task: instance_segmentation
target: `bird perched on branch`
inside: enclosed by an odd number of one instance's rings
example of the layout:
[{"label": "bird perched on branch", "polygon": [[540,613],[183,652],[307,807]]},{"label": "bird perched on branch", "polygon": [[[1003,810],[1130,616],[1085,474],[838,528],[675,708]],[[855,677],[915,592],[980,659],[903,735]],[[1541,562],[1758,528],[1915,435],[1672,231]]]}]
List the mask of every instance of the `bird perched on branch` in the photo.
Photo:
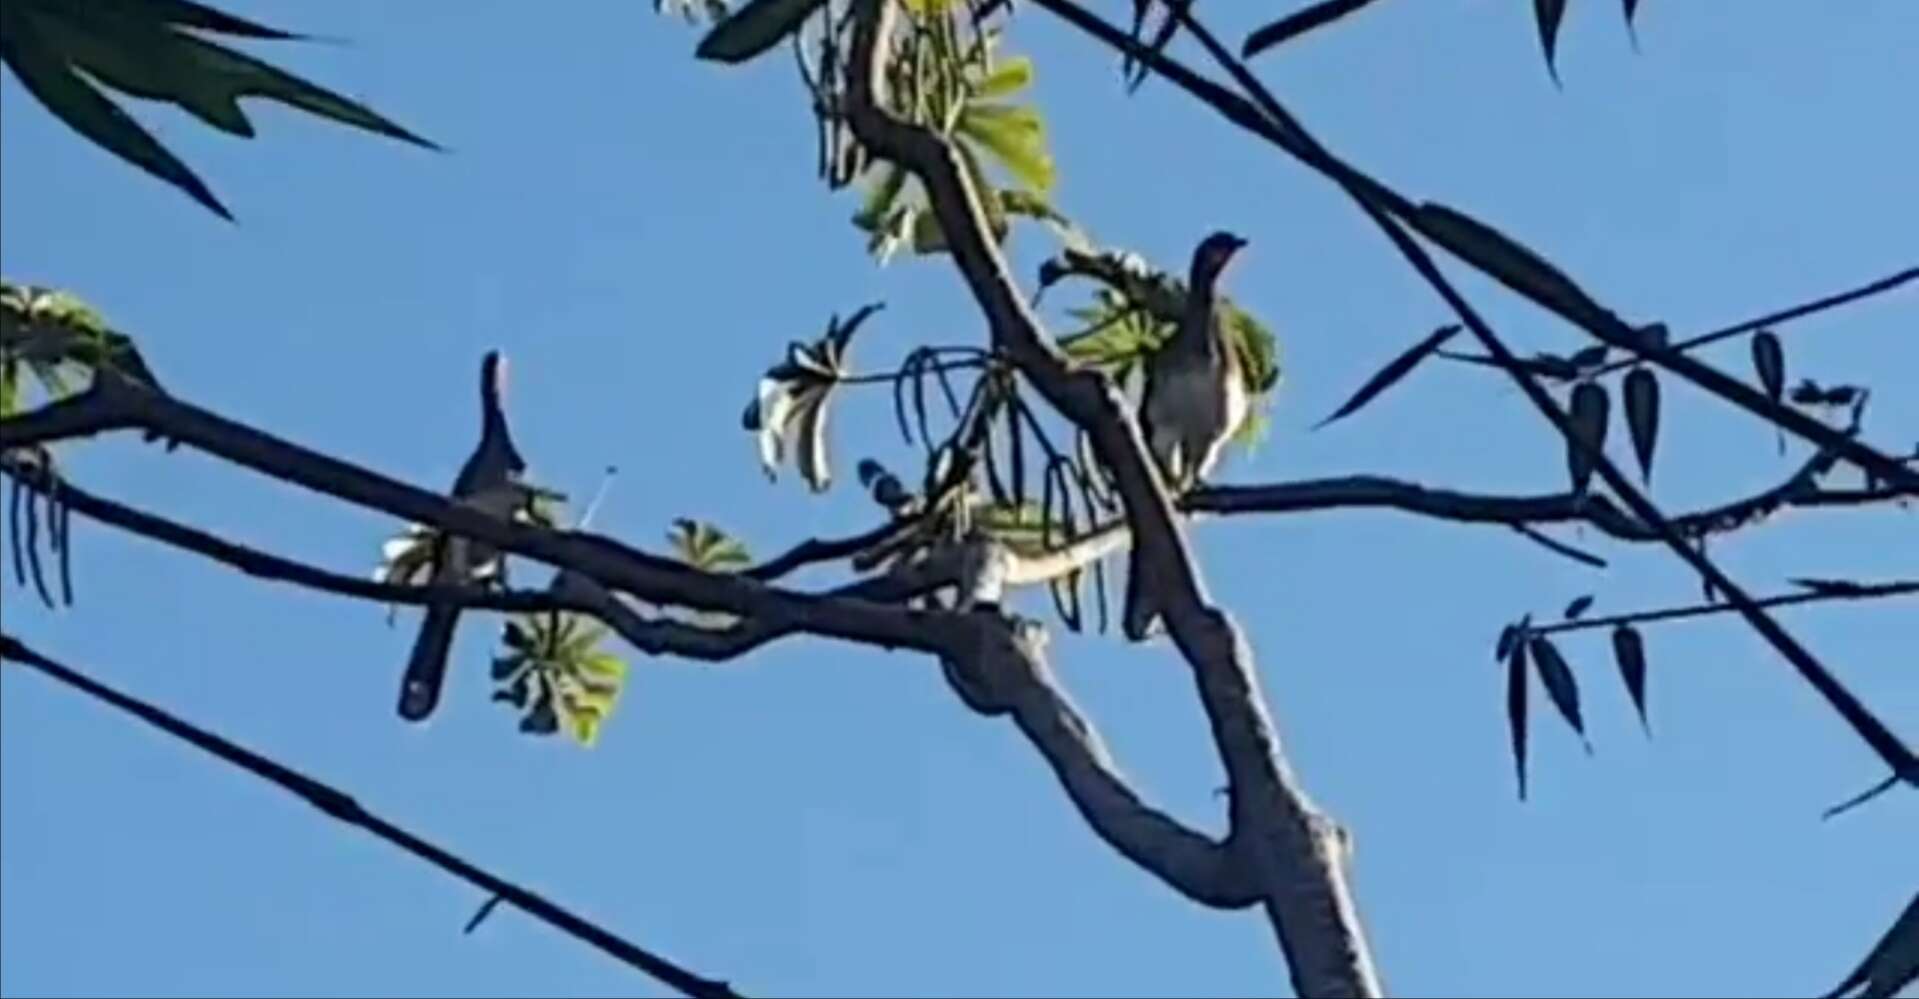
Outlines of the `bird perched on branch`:
[{"label": "bird perched on branch", "polygon": [[[528,495],[522,480],[527,466],[511,439],[502,404],[506,378],[506,361],[498,351],[489,351],[482,362],[480,384],[482,423],[481,439],[459,473],[450,494],[454,500],[505,520],[511,517]],[[437,707],[460,609],[452,605],[429,605],[406,669],[398,705],[399,715],[409,721],[422,721]],[[446,585],[469,583],[498,573],[501,554],[489,544],[443,531],[435,545],[432,583]]]},{"label": "bird perched on branch", "polygon": [[1220,274],[1246,241],[1229,232],[1219,231],[1208,236],[1197,248],[1192,259],[1184,309],[1174,335],[1147,360],[1139,421],[1149,447],[1174,495],[1185,492],[1208,475],[1217,462],[1225,443],[1247,417],[1250,401],[1240,359],[1216,301],[1215,286]]},{"label": "bird perched on branch", "polygon": [[[1227,441],[1247,418],[1251,406],[1241,361],[1217,303],[1215,287],[1222,272],[1246,241],[1227,231],[1215,231],[1199,244],[1192,259],[1183,311],[1173,336],[1146,361],[1144,389],[1138,417],[1146,443],[1169,489],[1177,496],[1191,489],[1213,470]],[[1150,606],[1137,578],[1129,578],[1124,621],[1125,632],[1136,640],[1142,638],[1156,613]]]}]

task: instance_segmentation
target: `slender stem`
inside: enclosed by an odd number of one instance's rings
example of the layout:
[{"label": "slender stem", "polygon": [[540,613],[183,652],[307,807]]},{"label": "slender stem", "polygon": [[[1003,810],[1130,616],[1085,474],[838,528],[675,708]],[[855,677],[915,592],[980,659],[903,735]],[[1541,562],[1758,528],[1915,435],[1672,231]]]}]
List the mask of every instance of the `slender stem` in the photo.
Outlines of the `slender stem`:
[{"label": "slender stem", "polygon": [[[1740,608],[1728,603],[1707,603],[1562,622],[1529,628],[1529,634],[1544,635],[1615,626],[1737,612]],[[1878,584],[1859,584],[1857,588],[1831,589],[1816,589],[1753,600],[1754,606],[1772,607],[1829,601],[1874,599],[1919,593],[1919,580]]]}]

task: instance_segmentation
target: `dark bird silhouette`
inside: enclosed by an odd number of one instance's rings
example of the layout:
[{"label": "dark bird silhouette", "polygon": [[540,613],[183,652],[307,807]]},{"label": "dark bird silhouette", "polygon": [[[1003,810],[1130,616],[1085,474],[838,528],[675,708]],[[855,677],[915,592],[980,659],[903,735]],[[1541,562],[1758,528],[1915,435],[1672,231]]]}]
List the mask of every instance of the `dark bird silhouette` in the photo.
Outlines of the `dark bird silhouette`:
[{"label": "dark bird silhouette", "polygon": [[[512,441],[502,405],[507,363],[498,351],[490,351],[483,360],[480,383],[482,429],[480,441],[460,471],[450,494],[454,500],[502,519],[510,518],[526,495],[522,480],[527,465]],[[409,721],[423,721],[437,706],[448,663],[449,654],[460,610],[452,605],[429,605],[405,672],[398,705],[399,715]],[[501,555],[490,544],[443,532],[435,545],[433,583],[453,585],[471,582],[497,572]]]},{"label": "dark bird silhouette", "polygon": [[[1251,406],[1240,359],[1217,306],[1215,287],[1222,271],[1246,242],[1230,232],[1216,231],[1199,244],[1192,259],[1183,314],[1173,336],[1146,361],[1144,390],[1138,417],[1146,443],[1169,489],[1177,497],[1206,478],[1219,459],[1226,442],[1244,421]],[[1127,634],[1136,640],[1143,638],[1155,614],[1135,580],[1129,578],[1124,625]]]}]

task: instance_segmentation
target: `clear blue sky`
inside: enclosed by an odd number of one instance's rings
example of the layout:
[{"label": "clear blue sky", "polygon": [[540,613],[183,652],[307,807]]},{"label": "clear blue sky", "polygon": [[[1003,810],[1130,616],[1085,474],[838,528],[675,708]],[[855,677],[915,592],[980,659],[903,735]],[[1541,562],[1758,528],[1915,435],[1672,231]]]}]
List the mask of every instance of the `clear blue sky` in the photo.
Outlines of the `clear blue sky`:
[{"label": "clear blue sky", "polygon": [[[515,359],[511,413],[520,444],[543,480],[584,496],[609,462],[625,470],[598,525],[655,549],[672,516],[708,515],[766,554],[802,537],[863,527],[872,509],[850,488],[819,497],[763,479],[737,417],[763,367],[837,311],[880,297],[892,304],[853,352],[870,369],[923,342],[978,342],[980,325],[945,261],[872,266],[846,219],[856,203],[814,181],[812,127],[785,56],[732,73],[691,59],[697,33],[633,0],[535,12],[523,5],[231,2],[234,11],[351,43],[261,47],[273,58],[368,101],[452,150],[436,156],[260,105],[258,141],[238,143],[164,109],[137,109],[239,214],[232,227],[68,134],[6,78],[1,230],[7,278],[75,288],[138,338],[168,386],[202,405],[428,487],[449,483],[472,442],[474,366],[495,345]],[[520,738],[485,694],[491,622],[466,627],[447,699],[429,727],[404,727],[391,708],[415,617],[248,578],[76,518],[78,608],[52,614],[7,582],[5,627],[42,650],[352,792],[370,809],[750,994],[1275,995],[1287,980],[1262,918],[1198,910],[1100,845],[1011,726],[964,712],[927,658],[794,639],[723,667],[645,660],[598,749]],[[1594,758],[1556,723],[1536,722],[1533,800],[1516,802],[1491,641],[1503,621],[1596,592],[1600,612],[1694,600],[1698,588],[1669,555],[1562,532],[1613,559],[1599,574],[1501,531],[1357,511],[1209,524],[1195,534],[1211,591],[1246,623],[1288,749],[1312,793],[1354,830],[1359,900],[1389,986],[1399,995],[1799,995],[1828,988],[1907,900],[1919,875],[1919,798],[1900,792],[1831,824],[1817,814],[1883,772],[1759,638],[1720,619],[1651,630],[1653,742],[1639,735],[1598,631],[1563,645],[1586,683]],[[1524,3],[1391,3],[1259,67],[1325,140],[1402,189],[1478,212],[1550,254],[1623,315],[1689,332],[1836,290],[1919,261],[1919,144],[1909,126],[1919,11],[1911,2],[1687,4],[1645,3],[1635,56],[1613,3],[1572,4],[1553,88]],[[655,995],[628,968],[512,910],[461,936],[479,892],[37,675],[8,669],[0,679],[0,989],[9,994]],[[1385,359],[1444,319],[1441,305],[1334,191],[1160,82],[1122,97],[1115,58],[1023,7],[1012,46],[1037,55],[1066,208],[1101,238],[1176,265],[1206,230],[1228,224],[1253,240],[1229,290],[1280,331],[1288,374],[1266,443],[1219,473],[1245,483],[1366,471],[1485,491],[1550,491],[1564,479],[1561,450],[1515,390],[1477,370],[1434,367],[1335,429],[1306,432]],[[364,573],[394,524],[181,452],[112,439],[67,451],[76,482],[295,556]],[[1150,799],[1217,830],[1219,773],[1183,665],[1167,651],[1095,637],[1055,639],[1059,668]],[[1868,434],[1887,448],[1909,447],[1919,426],[1919,297],[1909,291],[1788,328],[1789,376],[1876,384]],[[1911,513],[1802,512],[1715,546],[1723,566],[1761,593],[1796,575],[1915,576],[1919,563]],[[1677,511],[1772,485],[1804,454],[1717,402],[1671,384],[1655,497]],[[1784,620],[1909,740],[1919,739],[1918,614],[1909,603],[1791,610]],[[861,454],[906,460],[881,391],[835,413],[842,475]],[[1573,332],[1478,280],[1465,284],[1521,349],[1572,349]],[[1232,38],[1282,7],[1222,8]],[[1048,244],[1032,230],[1017,237],[1024,276]],[[1744,345],[1709,354],[1744,375]]]}]

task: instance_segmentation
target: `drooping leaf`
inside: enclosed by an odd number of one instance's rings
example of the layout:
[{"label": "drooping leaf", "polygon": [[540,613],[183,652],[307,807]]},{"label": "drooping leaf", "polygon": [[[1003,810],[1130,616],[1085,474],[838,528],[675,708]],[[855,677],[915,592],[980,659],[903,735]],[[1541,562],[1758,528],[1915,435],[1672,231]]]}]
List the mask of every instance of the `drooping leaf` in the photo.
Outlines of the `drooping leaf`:
[{"label": "drooping leaf", "polygon": [[1521,635],[1521,630],[1518,623],[1510,623],[1503,627],[1496,642],[1495,655],[1495,662],[1503,662],[1510,654],[1515,643]]},{"label": "drooping leaf", "polygon": [[972,92],[977,99],[988,100],[1009,96],[1027,88],[1031,83],[1034,74],[1032,60],[1024,55],[1003,59],[996,63],[992,72],[978,82]]},{"label": "drooping leaf", "polygon": [[1556,57],[1556,41],[1568,0],[1534,0],[1535,15],[1540,39],[1549,71],[1555,83],[1559,82],[1555,63]]},{"label": "drooping leaf", "polygon": [[1594,598],[1591,594],[1580,596],[1569,603],[1564,612],[1565,620],[1575,620],[1582,616],[1593,604]]},{"label": "drooping leaf", "polygon": [[1642,470],[1643,481],[1649,483],[1660,417],[1660,394],[1657,378],[1650,369],[1637,365],[1626,376],[1623,383],[1625,412],[1633,448]]},{"label": "drooping leaf", "polygon": [[[1576,680],[1568,664],[1548,637],[1535,634],[1528,643],[1532,659],[1547,693],[1564,720],[1585,740],[1585,732],[1580,709],[1579,696]],[[1592,748],[1586,743],[1588,753]]]},{"label": "drooping leaf", "polygon": [[[1783,396],[1785,381],[1785,364],[1782,345],[1777,335],[1769,330],[1761,329],[1751,339],[1751,351],[1756,372],[1767,395],[1774,403],[1779,403]],[[1780,454],[1784,452],[1784,438],[1782,429],[1776,428],[1777,444]]]},{"label": "drooping leaf", "polygon": [[1055,167],[1046,143],[1044,124],[1037,110],[1030,106],[1015,106],[987,103],[969,103],[961,113],[956,131],[961,136],[990,150],[998,161],[1021,183],[1033,190],[1043,193],[1051,190],[1055,180]]},{"label": "drooping leaf", "polygon": [[1249,59],[1269,49],[1333,22],[1368,6],[1374,0],[1321,0],[1251,32],[1243,42],[1241,56]]},{"label": "drooping leaf", "polygon": [[1462,328],[1458,324],[1443,325],[1396,357],[1371,377],[1335,412],[1315,425],[1314,430],[1323,427],[1355,412],[1387,388],[1403,378]]},{"label": "drooping leaf", "polygon": [[1625,19],[1630,29],[1634,25],[1636,12],[1640,0],[1623,0],[1624,12]]},{"label": "drooping leaf", "polygon": [[1618,328],[1621,321],[1583,292],[1570,278],[1536,253],[1476,219],[1436,202],[1424,202],[1411,219],[1414,227],[1458,257],[1522,295],[1584,328]]},{"label": "drooping leaf", "polygon": [[1567,460],[1574,494],[1582,495],[1586,492],[1599,455],[1603,450],[1608,422],[1609,396],[1600,384],[1588,381],[1577,384],[1571,395],[1570,422],[1573,435],[1567,441]]},{"label": "drooping leaf", "polygon": [[1523,802],[1527,795],[1527,774],[1526,770],[1528,694],[1527,643],[1523,641],[1514,644],[1508,663],[1507,676],[1507,712],[1518,785],[1518,797]]},{"label": "drooping leaf", "polygon": [[798,29],[805,19],[825,4],[827,0],[752,0],[711,29],[695,50],[699,59],[735,64],[747,61],[767,51]]},{"label": "drooping leaf", "polygon": [[1621,624],[1612,631],[1611,639],[1617,665],[1622,679],[1635,708],[1644,732],[1649,736],[1650,730],[1646,709],[1646,677],[1647,669],[1642,636],[1637,629],[1629,625]]}]

